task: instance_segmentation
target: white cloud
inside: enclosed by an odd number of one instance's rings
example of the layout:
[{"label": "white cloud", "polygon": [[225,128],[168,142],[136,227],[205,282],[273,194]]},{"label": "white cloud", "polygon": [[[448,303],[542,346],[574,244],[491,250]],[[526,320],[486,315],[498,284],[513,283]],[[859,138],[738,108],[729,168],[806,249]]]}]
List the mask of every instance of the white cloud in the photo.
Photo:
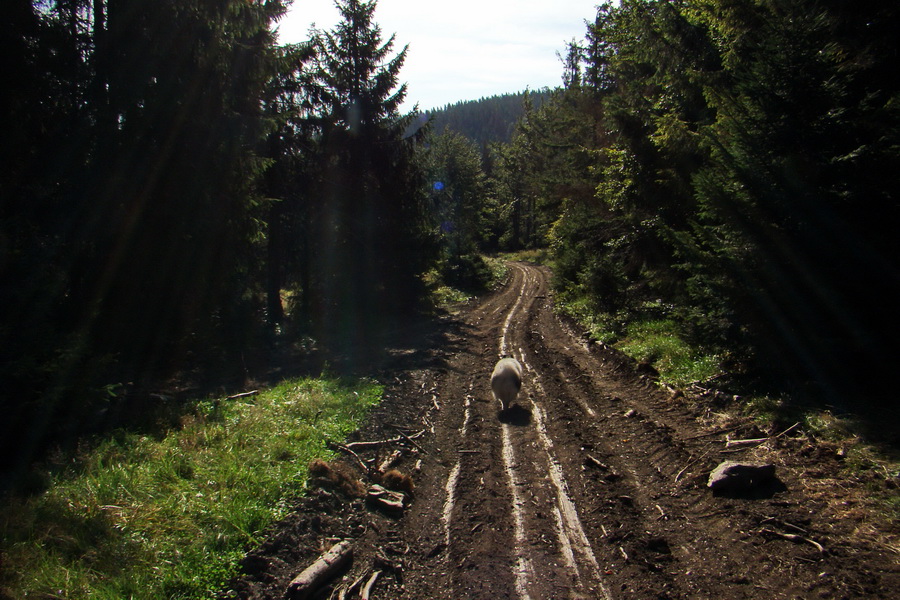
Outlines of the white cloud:
[{"label": "white cloud", "polygon": [[[408,44],[410,49],[400,78],[408,84],[407,109],[418,103],[423,110],[463,100],[544,87],[556,87],[561,83],[562,67],[555,53],[565,51],[566,43],[573,38],[582,39],[586,29],[584,21],[593,19],[598,0],[458,0],[452,2],[436,2],[432,0],[380,0],[374,16],[385,39],[396,33],[395,51]],[[331,0],[295,0],[289,14],[279,25],[280,40],[286,43],[304,40],[312,23],[321,29],[330,29],[339,21],[339,15]]]}]

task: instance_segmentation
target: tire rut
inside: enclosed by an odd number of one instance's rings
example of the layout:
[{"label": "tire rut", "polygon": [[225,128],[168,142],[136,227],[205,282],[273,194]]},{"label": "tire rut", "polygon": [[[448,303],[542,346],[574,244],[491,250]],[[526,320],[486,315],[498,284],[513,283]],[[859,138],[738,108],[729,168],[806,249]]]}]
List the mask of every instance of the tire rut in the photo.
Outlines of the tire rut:
[{"label": "tire rut", "polygon": [[[355,536],[361,564],[370,564],[386,551],[399,566],[393,582],[385,581],[378,598],[429,600],[660,599],[889,598],[900,581],[896,565],[879,557],[877,548],[852,541],[853,532],[818,514],[831,506],[804,493],[797,458],[774,454],[788,491],[760,500],[715,498],[705,486],[706,475],[720,459],[721,441],[699,422],[695,406],[675,400],[641,379],[614,353],[582,339],[553,313],[547,268],[513,262],[505,287],[460,311],[426,369],[406,371],[389,390],[366,435],[384,438],[385,423],[427,430],[412,453],[421,469],[408,460],[400,466],[416,475],[415,499],[401,518],[371,514],[327,494],[315,495],[305,516],[278,535],[303,541],[304,551],[292,551],[275,536],[272,558],[261,559],[280,574],[258,573],[262,590],[276,590],[240,598],[279,598],[293,571],[286,561],[310,561],[310,541],[329,539],[324,523],[331,523],[331,537]],[[515,411],[502,419],[488,382],[495,362],[503,355],[516,356],[526,371]],[[770,533],[780,526],[821,542],[826,551]],[[341,519],[320,516],[321,506],[349,513]]]}]

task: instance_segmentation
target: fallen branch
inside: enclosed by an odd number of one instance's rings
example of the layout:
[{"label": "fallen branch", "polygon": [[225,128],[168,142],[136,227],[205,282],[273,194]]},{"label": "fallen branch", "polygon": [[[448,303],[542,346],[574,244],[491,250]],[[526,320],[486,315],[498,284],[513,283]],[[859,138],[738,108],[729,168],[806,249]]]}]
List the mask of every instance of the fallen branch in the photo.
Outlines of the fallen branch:
[{"label": "fallen branch", "polygon": [[361,449],[376,448],[384,445],[395,444],[406,440],[410,440],[423,436],[426,430],[422,430],[410,436],[408,436],[401,432],[400,436],[393,438],[381,440],[365,441],[353,442],[346,444],[346,447],[356,450]]},{"label": "fallen branch", "polygon": [[587,462],[598,468],[602,470],[610,470],[609,466],[605,464],[593,456],[586,453],[585,456]]},{"label": "fallen branch", "polygon": [[355,450],[361,450],[365,449],[378,448],[384,445],[394,444],[402,441],[402,437],[395,437],[397,438],[367,441],[351,442],[346,444],[346,447]]},{"label": "fallen branch", "polygon": [[394,450],[378,467],[378,472],[383,474],[387,472],[402,456],[402,452],[399,450]]},{"label": "fallen branch", "polygon": [[823,546],[817,542],[809,538],[795,534],[784,533],[766,528],[760,529],[760,533],[766,533],[774,535],[793,542],[806,542],[816,547],[820,553],[825,553],[825,550]]},{"label": "fallen branch", "polygon": [[779,526],[788,528],[804,534],[808,534],[807,530],[801,527],[786,521],[781,520],[774,517],[768,517],[763,519],[762,523],[773,523]]},{"label": "fallen branch", "polygon": [[382,572],[377,570],[372,573],[372,575],[366,583],[361,592],[360,596],[360,600],[370,600],[371,596],[370,597],[371,591],[376,581]]},{"label": "fallen branch", "polygon": [[351,449],[345,445],[334,442],[328,442],[328,446],[329,445],[334,448],[344,452],[352,456],[357,462],[361,468],[363,472],[367,474],[371,474],[371,469],[361,458],[358,454]]},{"label": "fallen branch", "polygon": [[676,476],[674,481],[677,483],[681,476],[690,466],[703,458],[710,453],[713,449],[709,449],[697,458],[691,458],[687,463],[679,472]]},{"label": "fallen branch", "polygon": [[400,435],[403,438],[413,446],[423,453],[423,454],[427,454],[428,452],[411,438],[411,437],[407,435],[401,430],[395,426],[391,425]]},{"label": "fallen branch", "polygon": [[341,593],[338,598],[338,600],[344,600],[347,598],[352,598],[358,591],[363,583],[363,580],[371,574],[371,569],[368,569],[353,582],[350,586],[345,588]]},{"label": "fallen branch", "polygon": [[800,422],[796,422],[795,424],[789,427],[783,431],[772,438],[772,439],[776,439],[782,436],[796,428],[800,425]]},{"label": "fallen branch", "polygon": [[681,440],[684,441],[698,439],[705,437],[708,437],[724,433],[728,433],[737,429],[749,422],[749,420],[730,427],[721,428],[708,432],[684,438]]},{"label": "fallen branch", "polygon": [[287,596],[295,600],[303,600],[309,597],[337,573],[353,556],[352,546],[350,540],[345,540],[336,544],[290,582],[287,592]]},{"label": "fallen branch", "polygon": [[741,448],[754,446],[759,445],[768,441],[773,438],[765,437],[767,438],[746,439],[732,440],[726,438],[726,448],[735,448],[739,447]]},{"label": "fallen branch", "polygon": [[758,446],[768,441],[774,440],[786,434],[800,425],[800,423],[798,422],[776,435],[763,438],[752,439],[732,440],[726,439],[726,449],[730,448],[732,450],[724,450],[721,452],[736,452],[746,448]]},{"label": "fallen branch", "polygon": [[245,397],[257,394],[260,392],[257,390],[251,390],[253,391],[244,392],[229,396],[225,399],[231,400],[243,397]]}]

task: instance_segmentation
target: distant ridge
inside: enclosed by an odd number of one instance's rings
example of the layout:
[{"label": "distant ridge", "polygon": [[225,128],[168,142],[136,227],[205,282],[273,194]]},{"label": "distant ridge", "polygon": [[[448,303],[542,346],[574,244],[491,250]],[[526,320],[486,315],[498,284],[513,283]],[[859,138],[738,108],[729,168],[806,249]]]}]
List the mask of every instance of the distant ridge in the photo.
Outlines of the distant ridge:
[{"label": "distant ridge", "polygon": [[[524,113],[524,100],[526,92],[519,92],[482,98],[478,100],[464,101],[446,105],[444,108],[427,111],[431,119],[433,133],[439,134],[448,128],[470,139],[484,149],[491,143],[508,143],[511,139],[515,125]],[[551,91],[547,88],[537,91],[527,92],[533,107],[539,107],[550,98]]]}]

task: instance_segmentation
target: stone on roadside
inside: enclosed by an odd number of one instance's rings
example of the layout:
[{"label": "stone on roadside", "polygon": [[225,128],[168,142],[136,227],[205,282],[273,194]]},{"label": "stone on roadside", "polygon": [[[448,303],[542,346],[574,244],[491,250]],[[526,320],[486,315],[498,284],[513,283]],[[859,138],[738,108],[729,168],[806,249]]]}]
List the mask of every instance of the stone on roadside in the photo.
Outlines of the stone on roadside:
[{"label": "stone on roadside", "polygon": [[775,478],[775,465],[762,463],[744,463],[732,461],[724,461],[711,472],[708,481],[708,487],[714,492],[742,493],[751,491],[758,487],[772,482]]}]

